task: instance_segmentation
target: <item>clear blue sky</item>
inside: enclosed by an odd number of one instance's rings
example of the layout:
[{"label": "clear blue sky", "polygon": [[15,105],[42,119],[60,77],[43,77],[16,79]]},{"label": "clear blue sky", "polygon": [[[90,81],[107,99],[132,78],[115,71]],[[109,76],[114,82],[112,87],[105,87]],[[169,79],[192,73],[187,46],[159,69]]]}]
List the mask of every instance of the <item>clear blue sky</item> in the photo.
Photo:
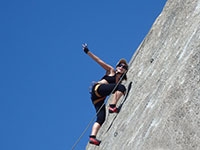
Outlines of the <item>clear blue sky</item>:
[{"label": "clear blue sky", "polygon": [[[105,71],[82,51],[81,43],[87,42],[91,51],[109,64],[114,66],[121,57],[125,58],[129,61],[137,48],[147,34],[153,23],[162,10],[166,0],[140,0],[136,1],[130,0],[58,0],[6,0],[0,2],[0,89],[0,150],[68,150],[72,147],[94,115],[95,111],[91,102],[88,88],[91,82],[99,80],[104,75]],[[85,149],[91,129],[90,128],[75,149],[80,150]]]}]

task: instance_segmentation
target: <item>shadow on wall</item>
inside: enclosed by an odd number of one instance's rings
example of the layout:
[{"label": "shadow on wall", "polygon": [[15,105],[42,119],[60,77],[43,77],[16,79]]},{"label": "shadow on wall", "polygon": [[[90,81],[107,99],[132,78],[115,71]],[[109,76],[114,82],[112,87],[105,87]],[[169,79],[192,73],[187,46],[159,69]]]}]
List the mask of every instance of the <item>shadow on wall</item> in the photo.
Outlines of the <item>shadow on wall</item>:
[{"label": "shadow on wall", "polygon": [[[128,86],[128,89],[126,93],[124,98],[118,108],[119,109],[119,113],[121,109],[127,98],[129,94],[129,90],[130,91],[132,86],[132,82],[130,82]],[[110,125],[106,131],[106,133],[109,131],[113,124],[113,123],[117,117],[118,115],[118,114],[112,119],[114,120],[112,120]]]}]

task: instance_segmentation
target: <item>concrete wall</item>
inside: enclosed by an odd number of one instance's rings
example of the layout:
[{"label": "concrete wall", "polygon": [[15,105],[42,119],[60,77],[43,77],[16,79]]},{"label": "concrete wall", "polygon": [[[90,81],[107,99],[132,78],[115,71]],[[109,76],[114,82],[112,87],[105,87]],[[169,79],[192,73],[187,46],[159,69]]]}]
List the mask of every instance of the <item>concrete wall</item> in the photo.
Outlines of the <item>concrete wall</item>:
[{"label": "concrete wall", "polygon": [[103,140],[100,146],[87,145],[86,149],[89,150],[200,150],[200,0],[168,0],[162,12],[153,25],[148,34],[137,50],[129,64],[131,65],[128,74],[128,80],[125,84],[126,86],[132,81],[132,87],[128,96],[119,114],[107,114],[107,120],[100,130],[97,138]]}]

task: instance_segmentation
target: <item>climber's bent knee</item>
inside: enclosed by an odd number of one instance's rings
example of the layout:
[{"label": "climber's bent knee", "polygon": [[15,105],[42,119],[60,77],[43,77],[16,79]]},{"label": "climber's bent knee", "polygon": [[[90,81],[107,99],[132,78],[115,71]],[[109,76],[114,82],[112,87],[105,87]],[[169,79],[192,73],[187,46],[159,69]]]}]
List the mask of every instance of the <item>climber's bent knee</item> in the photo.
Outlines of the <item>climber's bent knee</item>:
[{"label": "climber's bent knee", "polygon": [[126,91],[126,87],[124,85],[120,84],[117,86],[117,90],[116,88],[115,92],[118,91],[122,92],[124,95]]}]

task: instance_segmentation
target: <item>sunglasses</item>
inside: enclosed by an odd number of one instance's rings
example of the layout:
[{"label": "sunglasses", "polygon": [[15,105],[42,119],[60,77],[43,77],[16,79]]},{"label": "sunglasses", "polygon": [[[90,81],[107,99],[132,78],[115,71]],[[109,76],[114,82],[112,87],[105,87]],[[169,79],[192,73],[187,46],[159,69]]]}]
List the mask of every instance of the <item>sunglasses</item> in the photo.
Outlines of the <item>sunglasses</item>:
[{"label": "sunglasses", "polygon": [[127,70],[128,68],[128,66],[121,64],[120,64],[116,67],[122,67],[122,68]]}]

